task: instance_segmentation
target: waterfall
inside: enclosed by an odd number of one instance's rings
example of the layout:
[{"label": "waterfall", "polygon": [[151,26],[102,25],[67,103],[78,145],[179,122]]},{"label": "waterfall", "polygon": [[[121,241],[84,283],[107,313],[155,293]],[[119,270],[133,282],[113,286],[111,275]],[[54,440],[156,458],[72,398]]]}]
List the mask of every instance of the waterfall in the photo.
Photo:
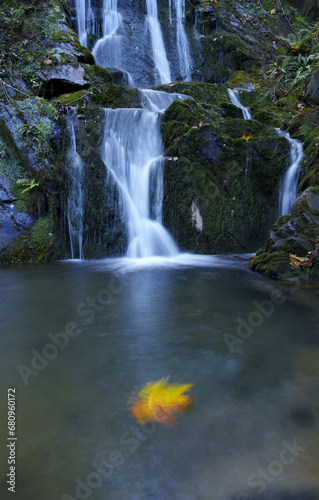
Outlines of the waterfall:
[{"label": "waterfall", "polygon": [[242,105],[238,96],[234,91],[228,88],[228,93],[232,103],[233,104],[237,107],[241,109],[243,114],[243,118],[246,120],[250,120],[251,118],[251,114],[249,108],[247,108]]},{"label": "waterfall", "polygon": [[103,0],[103,13],[102,32],[103,36],[96,43],[92,51],[92,52],[97,64],[103,67],[114,67],[121,68],[121,37],[117,32],[122,23],[122,16],[117,10],[117,0]]},{"label": "waterfall", "polygon": [[167,58],[163,40],[161,28],[160,24],[158,20],[157,5],[157,0],[146,0],[147,10],[147,22],[149,27],[152,45],[153,53],[153,58],[155,66],[156,73],[155,78],[157,84],[163,84],[171,82],[171,75],[169,65]]},{"label": "waterfall", "polygon": [[77,18],[78,36],[81,46],[82,45],[86,47],[87,45],[87,41],[86,20],[86,9],[85,0],[76,0],[76,16]]},{"label": "waterfall", "polygon": [[119,191],[122,201],[123,215],[127,223],[128,241],[127,257],[136,258],[143,258],[157,256],[170,256],[177,255],[179,251],[171,236],[162,225],[163,174],[162,176],[163,146],[160,131],[161,112],[174,100],[187,98],[179,94],[169,94],[149,90],[141,91],[144,97],[145,109],[106,109],[105,114],[104,136],[102,158]]},{"label": "waterfall", "polygon": [[70,179],[70,184],[67,203],[67,211],[69,231],[71,250],[72,259],[78,258],[82,260],[82,245],[83,223],[83,193],[82,188],[83,166],[81,158],[77,152],[74,125],[71,117],[68,117],[68,127],[70,135],[70,146],[67,155],[68,172]]},{"label": "waterfall", "polygon": [[280,192],[279,203],[279,216],[281,216],[289,214],[291,206],[297,197],[297,192],[299,172],[302,161],[304,156],[302,143],[296,139],[292,139],[289,134],[277,128],[277,133],[281,136],[285,137],[289,142],[291,146],[290,157],[290,165],[285,175]]},{"label": "waterfall", "polygon": [[176,16],[177,21],[176,36],[176,42],[177,46],[181,77],[185,81],[191,81],[191,63],[189,46],[185,30],[185,0],[175,0]]},{"label": "waterfall", "polygon": [[[228,88],[228,93],[232,103],[233,104],[237,107],[241,109],[243,114],[243,118],[246,120],[250,120],[251,118],[251,114],[249,108],[244,107],[241,103],[239,98],[236,93],[232,90]],[[248,170],[250,158],[249,151],[247,150],[246,162],[245,171],[245,188],[247,184],[248,174]]]},{"label": "waterfall", "polygon": [[91,0],[88,0],[87,19],[87,33],[94,34],[95,32],[95,19],[94,12],[92,8]]}]

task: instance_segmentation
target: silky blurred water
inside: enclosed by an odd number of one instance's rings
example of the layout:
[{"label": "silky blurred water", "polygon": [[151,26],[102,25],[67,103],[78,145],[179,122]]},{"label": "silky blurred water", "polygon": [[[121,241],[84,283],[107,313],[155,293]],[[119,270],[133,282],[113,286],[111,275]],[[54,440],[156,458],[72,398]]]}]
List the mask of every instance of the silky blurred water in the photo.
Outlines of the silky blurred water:
[{"label": "silky blurred water", "polygon": [[[247,270],[244,264],[247,258],[231,257],[196,258],[192,260],[151,260],[145,263],[123,259],[94,262],[60,262],[51,264],[4,267],[0,269],[1,347],[0,379],[1,383],[1,460],[4,464],[1,477],[1,498],[32,500],[82,499],[111,500],[211,500],[259,498],[315,499],[319,488],[318,414],[319,410],[319,285],[283,285],[265,279]],[[149,425],[141,429],[129,414],[127,402],[130,396],[148,382],[168,375],[172,383],[195,383],[191,393],[197,397],[191,413],[178,416],[179,427]],[[17,480],[15,496],[7,492],[6,397],[8,387],[17,387]],[[54,336],[65,330],[66,325],[75,334],[64,348],[48,348]],[[238,336],[239,319],[259,325],[250,328],[245,339]],[[255,307],[267,300],[274,305],[268,318]],[[53,357],[32,367],[32,361],[35,351]],[[232,345],[231,334],[241,341]]]}]

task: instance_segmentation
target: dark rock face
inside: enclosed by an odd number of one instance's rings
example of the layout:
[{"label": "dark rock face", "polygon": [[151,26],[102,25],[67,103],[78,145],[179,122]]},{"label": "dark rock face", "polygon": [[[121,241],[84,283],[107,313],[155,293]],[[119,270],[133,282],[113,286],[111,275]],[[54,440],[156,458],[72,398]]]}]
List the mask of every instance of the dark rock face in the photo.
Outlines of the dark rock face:
[{"label": "dark rock face", "polygon": [[301,194],[294,203],[291,208],[291,215],[279,218],[274,228],[271,232],[266,247],[266,251],[272,252],[280,250],[296,254],[300,256],[305,256],[307,252],[313,250],[315,240],[319,233],[319,190],[309,188]]},{"label": "dark rock face", "polygon": [[[162,122],[162,131],[167,159],[164,166],[164,185],[163,222],[184,250],[201,253],[220,253],[249,252],[261,245],[265,244],[269,226],[276,220],[279,180],[286,168],[286,158],[289,148],[287,141],[275,136],[275,130],[255,121],[233,118],[234,110],[230,104],[226,86],[190,83],[184,85],[184,93],[193,96],[193,100],[188,99],[182,102],[176,101],[167,109]],[[207,96],[211,94],[210,101],[211,105],[207,106]],[[182,90],[180,84],[176,90]]]},{"label": "dark rock face", "polygon": [[40,76],[44,82],[44,83],[39,94],[48,99],[69,92],[75,92],[79,90],[89,88],[89,83],[85,76],[85,71],[82,66],[74,67],[70,65],[64,65],[62,66],[57,66],[51,69],[44,71]]},{"label": "dark rock face", "polygon": [[33,223],[31,216],[26,213],[17,212],[14,203],[17,199],[10,191],[10,182],[6,179],[0,179],[0,254],[11,245],[14,245],[15,239],[19,237],[29,225]]},{"label": "dark rock face", "polygon": [[308,86],[305,94],[305,98],[309,103],[314,104],[319,104],[319,74],[316,72],[311,79],[311,80]]},{"label": "dark rock face", "polygon": [[251,263],[252,269],[266,274],[271,277],[276,278],[293,279],[291,280],[301,279],[318,278],[319,260],[317,255],[313,260],[311,268],[295,268],[290,265],[290,253],[303,257],[309,252],[314,250],[315,246],[315,241],[319,233],[319,188],[309,188],[297,198],[291,208],[291,214],[279,218],[271,230],[270,237],[263,252],[258,255]]}]

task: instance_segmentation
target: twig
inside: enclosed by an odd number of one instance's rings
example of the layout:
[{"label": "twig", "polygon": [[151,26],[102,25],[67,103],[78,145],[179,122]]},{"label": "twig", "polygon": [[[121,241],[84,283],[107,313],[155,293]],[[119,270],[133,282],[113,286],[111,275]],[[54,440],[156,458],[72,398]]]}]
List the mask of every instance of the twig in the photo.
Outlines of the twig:
[{"label": "twig", "polygon": [[14,90],[15,91],[20,93],[28,97],[32,97],[30,95],[25,93],[6,83],[0,78],[0,83],[6,87],[8,87]]},{"label": "twig", "polygon": [[282,5],[281,0],[277,0],[277,4],[280,9],[281,7],[281,9],[288,24],[291,30],[296,37],[297,37],[297,35],[291,24],[289,19],[286,14]]},{"label": "twig", "polygon": [[91,94],[93,94],[93,92],[89,91],[91,92],[89,92],[86,94],[78,98],[71,102],[64,104],[66,106],[70,105],[79,100]]},{"label": "twig", "polygon": [[7,99],[8,104],[9,103],[11,99],[7,91],[3,81],[0,78],[1,88],[2,90],[6,99]]}]

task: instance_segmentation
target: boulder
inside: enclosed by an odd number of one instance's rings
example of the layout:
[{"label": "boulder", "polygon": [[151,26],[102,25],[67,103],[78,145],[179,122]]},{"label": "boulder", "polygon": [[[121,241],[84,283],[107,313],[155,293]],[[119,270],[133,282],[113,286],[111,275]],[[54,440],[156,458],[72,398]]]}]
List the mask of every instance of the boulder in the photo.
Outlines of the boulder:
[{"label": "boulder", "polygon": [[[272,229],[264,251],[258,253],[257,257],[254,258],[250,265],[251,269],[264,273],[273,278],[298,279],[307,279],[312,276],[316,279],[318,275],[319,261],[317,253],[314,249],[316,240],[319,234],[319,188],[310,187],[301,194],[293,204],[291,208],[291,214],[279,218]],[[289,254],[293,254],[299,257],[306,257],[308,252],[314,252],[311,268],[296,268],[289,264],[290,258]],[[286,265],[281,265],[284,260]],[[273,271],[275,266],[276,272]]]},{"label": "boulder", "polygon": [[89,88],[89,82],[86,77],[84,68],[80,65],[76,67],[69,65],[61,65],[46,70],[37,75],[43,80],[43,84],[40,93],[41,96],[48,99],[69,92],[74,92],[79,90]]}]

